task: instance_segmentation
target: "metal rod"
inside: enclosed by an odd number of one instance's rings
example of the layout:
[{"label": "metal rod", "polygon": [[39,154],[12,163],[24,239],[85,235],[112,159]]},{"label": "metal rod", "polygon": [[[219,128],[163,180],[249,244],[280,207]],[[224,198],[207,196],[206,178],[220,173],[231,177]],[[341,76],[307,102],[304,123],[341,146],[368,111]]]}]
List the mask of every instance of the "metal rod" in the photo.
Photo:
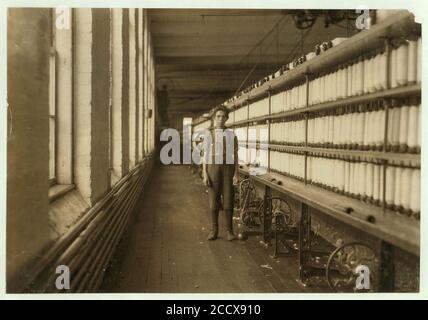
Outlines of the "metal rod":
[{"label": "metal rod", "polygon": [[118,227],[117,232],[114,232],[112,239],[107,248],[100,263],[96,265],[97,267],[94,273],[95,277],[91,279],[90,283],[88,284],[87,291],[90,292],[95,292],[99,287],[104,276],[104,273],[107,268],[112,256],[113,255],[118,244],[128,223],[130,217],[135,208],[142,191],[148,179],[148,174],[142,171],[141,178],[136,185],[136,191],[132,193],[132,198],[129,205],[125,210],[124,217]]},{"label": "metal rod", "polygon": [[90,222],[90,221],[96,217],[100,209],[110,201],[112,197],[138,168],[136,167],[120,180],[107,194],[102,200],[97,203],[85,213],[83,217],[62,236],[58,239],[49,251],[44,255],[41,258],[35,265],[34,269],[29,272],[29,278],[36,281],[43,271],[45,271],[58,257],[67,248]]},{"label": "metal rod", "polygon": [[[135,192],[137,186],[140,179],[142,179],[141,175],[134,183],[131,192],[127,193],[125,201],[121,203],[121,206],[114,216],[114,218],[107,226],[107,230],[101,234],[101,238],[97,238],[92,249],[88,258],[80,271],[77,275],[74,280],[74,284],[76,287],[76,291],[79,292],[84,289],[86,282],[90,280],[91,276],[95,276],[95,273],[91,271],[93,271],[99,263],[97,263],[104,253],[104,249],[112,235],[114,235],[125,211],[122,209],[129,207],[133,195],[133,191]],[[107,239],[104,238],[105,235]]]}]

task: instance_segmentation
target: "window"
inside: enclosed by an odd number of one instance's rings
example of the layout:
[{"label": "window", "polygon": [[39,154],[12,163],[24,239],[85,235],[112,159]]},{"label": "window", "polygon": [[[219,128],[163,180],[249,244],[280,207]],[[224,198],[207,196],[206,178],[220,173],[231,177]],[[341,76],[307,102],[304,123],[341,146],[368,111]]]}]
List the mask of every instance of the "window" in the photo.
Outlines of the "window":
[{"label": "window", "polygon": [[51,46],[49,57],[49,135],[49,181],[51,187],[71,186],[73,183],[73,89],[73,51],[72,47],[73,39],[72,22],[71,24],[72,14],[71,9],[52,9]]},{"label": "window", "polygon": [[56,129],[57,116],[56,107],[56,100],[57,91],[56,78],[56,57],[57,55],[55,45],[55,25],[56,24],[52,23],[52,29],[51,46],[49,64],[49,180],[51,185],[56,183]]}]

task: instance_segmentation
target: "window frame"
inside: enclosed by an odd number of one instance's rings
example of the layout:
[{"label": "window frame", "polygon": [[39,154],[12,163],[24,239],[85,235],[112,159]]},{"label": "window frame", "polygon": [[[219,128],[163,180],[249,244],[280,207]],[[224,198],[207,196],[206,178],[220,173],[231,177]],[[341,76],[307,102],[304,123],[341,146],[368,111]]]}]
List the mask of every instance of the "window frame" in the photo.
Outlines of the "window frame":
[{"label": "window frame", "polygon": [[[57,106],[58,98],[57,100],[58,86],[57,63],[58,61],[57,56],[58,56],[57,51],[55,46],[56,40],[56,33],[55,31],[56,27],[54,22],[55,20],[55,11],[52,10],[51,42],[51,44],[49,55],[49,111],[48,115],[49,127],[49,185],[52,186],[57,184],[57,179],[58,139],[58,123],[57,119],[58,115],[57,113],[58,109]],[[52,121],[53,119],[53,134],[52,134],[51,130]],[[50,149],[52,144],[53,150]],[[51,140],[53,135],[53,143]]]}]

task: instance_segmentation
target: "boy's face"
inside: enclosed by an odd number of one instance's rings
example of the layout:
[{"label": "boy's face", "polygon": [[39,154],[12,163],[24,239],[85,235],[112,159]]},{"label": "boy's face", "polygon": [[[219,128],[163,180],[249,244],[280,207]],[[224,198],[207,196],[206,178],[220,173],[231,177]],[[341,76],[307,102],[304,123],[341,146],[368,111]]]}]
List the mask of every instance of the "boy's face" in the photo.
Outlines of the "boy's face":
[{"label": "boy's face", "polygon": [[214,116],[214,127],[217,128],[223,128],[227,119],[226,113],[222,110],[220,110],[216,112]]}]

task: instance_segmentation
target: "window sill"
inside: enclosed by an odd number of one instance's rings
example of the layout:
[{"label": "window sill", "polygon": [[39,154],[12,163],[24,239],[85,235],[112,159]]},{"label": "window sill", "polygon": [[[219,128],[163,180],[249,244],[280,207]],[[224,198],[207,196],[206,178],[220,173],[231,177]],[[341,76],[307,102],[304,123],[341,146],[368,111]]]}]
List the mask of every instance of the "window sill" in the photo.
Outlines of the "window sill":
[{"label": "window sill", "polygon": [[62,184],[58,184],[50,187],[49,192],[49,201],[52,202],[59,198],[75,188],[74,184],[65,184],[67,185]]}]

